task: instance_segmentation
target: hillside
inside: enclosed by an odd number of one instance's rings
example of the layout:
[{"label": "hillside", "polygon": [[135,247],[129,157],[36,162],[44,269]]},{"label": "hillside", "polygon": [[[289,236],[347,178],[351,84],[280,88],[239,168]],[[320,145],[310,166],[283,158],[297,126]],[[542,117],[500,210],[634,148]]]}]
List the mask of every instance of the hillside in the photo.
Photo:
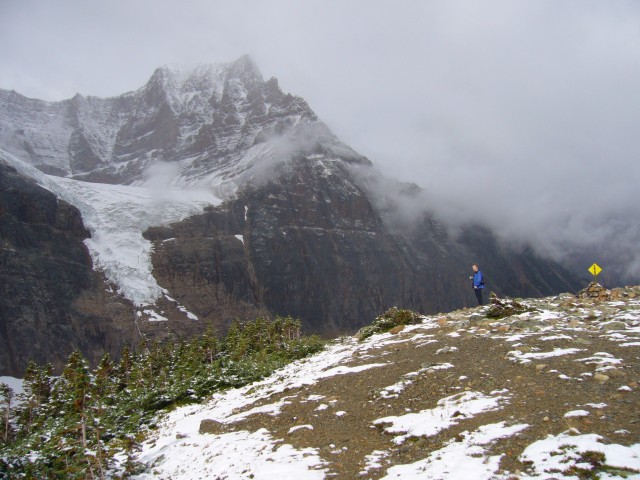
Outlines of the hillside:
[{"label": "hillside", "polygon": [[501,304],[510,308],[510,302],[424,317],[419,324],[402,327],[359,341],[356,337],[340,338],[321,353],[288,366],[259,383],[217,394],[203,404],[177,408],[160,421],[156,434],[146,442],[138,458],[150,467],[137,479],[270,479],[275,478],[414,479],[640,478],[640,388],[640,287],[609,290],[594,285],[576,295],[568,294],[519,302],[527,311],[496,319],[486,317]]}]

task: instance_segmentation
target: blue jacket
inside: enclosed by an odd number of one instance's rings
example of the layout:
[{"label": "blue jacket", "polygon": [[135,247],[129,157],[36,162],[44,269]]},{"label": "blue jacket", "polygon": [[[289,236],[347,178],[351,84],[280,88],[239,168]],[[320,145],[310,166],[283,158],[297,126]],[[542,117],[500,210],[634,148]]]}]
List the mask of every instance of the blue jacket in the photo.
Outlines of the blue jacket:
[{"label": "blue jacket", "polygon": [[484,286],[483,275],[481,271],[478,271],[474,273],[473,278],[473,288],[484,288]]}]

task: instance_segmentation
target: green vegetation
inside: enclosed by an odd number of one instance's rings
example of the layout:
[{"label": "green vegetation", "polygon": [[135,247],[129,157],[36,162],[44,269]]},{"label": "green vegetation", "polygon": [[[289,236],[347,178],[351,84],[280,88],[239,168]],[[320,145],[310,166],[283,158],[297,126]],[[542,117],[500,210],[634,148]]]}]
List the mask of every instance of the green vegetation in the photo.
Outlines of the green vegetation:
[{"label": "green vegetation", "polygon": [[392,307],[373,321],[371,325],[364,327],[357,332],[356,336],[361,342],[375,334],[384,333],[397,326],[413,324],[420,324],[424,318],[419,314],[410,310],[399,309],[395,307]]},{"label": "green vegetation", "polygon": [[54,377],[50,366],[29,365],[24,376],[24,393],[16,396],[6,384],[0,384],[0,479],[37,478],[84,479],[125,478],[139,471],[141,466],[135,464],[134,454],[148,432],[155,428],[155,418],[165,409],[183,404],[197,402],[222,389],[241,386],[263,378],[281,366],[321,350],[325,344],[318,336],[301,336],[300,321],[287,317],[277,317],[273,322],[260,318],[242,325],[237,322],[232,324],[225,338],[220,339],[210,330],[198,338],[185,341],[144,344],[136,353],[125,348],[118,363],[105,356],[92,372],[80,352],[72,352],[61,376]]}]

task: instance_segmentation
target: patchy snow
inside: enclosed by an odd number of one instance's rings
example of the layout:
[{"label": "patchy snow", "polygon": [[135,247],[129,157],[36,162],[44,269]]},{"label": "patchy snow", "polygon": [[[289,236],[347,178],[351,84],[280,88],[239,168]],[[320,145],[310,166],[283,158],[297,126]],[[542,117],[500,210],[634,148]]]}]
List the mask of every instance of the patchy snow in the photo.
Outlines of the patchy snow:
[{"label": "patchy snow", "polygon": [[590,413],[590,412],[586,410],[574,410],[566,413],[564,415],[565,418],[580,417],[585,417],[591,414]]},{"label": "patchy snow", "polygon": [[159,477],[153,472],[146,473],[133,477],[142,480],[154,480],[160,478],[170,478],[174,480],[190,480],[198,478],[226,478],[230,479],[251,478],[258,480],[271,480],[275,478],[294,478],[302,480],[325,479],[324,463],[316,449],[311,448],[297,449],[288,444],[277,443],[265,428],[252,432],[240,431],[215,435],[195,435],[180,439],[171,445],[171,455],[167,455],[169,444],[159,442],[146,454],[162,465],[163,476]]},{"label": "patchy snow", "polygon": [[[153,322],[168,321],[168,319],[160,314],[154,311],[155,310],[145,309],[142,313],[146,314],[148,320]],[[138,314],[141,312],[137,312]]]},{"label": "patchy snow", "polygon": [[198,320],[198,316],[188,311],[185,307],[181,306],[179,306],[178,309],[179,310],[187,316],[187,318],[188,318],[192,320]]},{"label": "patchy snow", "polygon": [[458,347],[446,346],[436,351],[436,355],[441,354],[449,353],[453,353],[458,351]]},{"label": "patchy snow", "polygon": [[[388,386],[380,390],[380,396],[383,398],[398,398],[403,391],[410,385],[413,383],[413,378],[427,372],[431,372],[453,368],[453,364],[448,363],[425,366],[417,371],[409,372],[403,375],[403,378],[395,384]],[[411,340],[415,342],[417,335]]]},{"label": "patchy snow", "polygon": [[189,311],[176,300],[169,296],[167,291],[163,289],[164,295],[164,297],[169,301],[176,304],[177,309],[181,312],[185,314],[189,319],[194,320],[198,320],[198,316]]},{"label": "patchy snow", "polygon": [[253,408],[246,411],[231,415],[225,418],[224,421],[226,423],[232,423],[240,421],[252,415],[259,414],[267,414],[272,416],[276,416],[280,414],[283,406],[291,403],[286,398],[277,402],[256,407]]},{"label": "patchy snow", "polygon": [[436,408],[400,416],[390,416],[377,419],[373,424],[380,425],[390,423],[391,425],[383,429],[388,433],[402,433],[392,440],[398,445],[404,443],[407,438],[414,436],[432,436],[437,434],[441,431],[458,424],[461,420],[470,418],[478,414],[499,409],[500,403],[507,398],[501,395],[489,396],[485,395],[480,392],[463,392],[463,393],[441,399]]},{"label": "patchy snow", "polygon": [[515,361],[522,363],[526,363],[531,361],[536,360],[574,354],[584,350],[579,348],[557,348],[552,351],[546,352],[536,352],[524,353],[518,350],[512,351],[507,354]]},{"label": "patchy snow", "polygon": [[360,372],[373,368],[377,368],[387,366],[387,364],[383,363],[373,363],[375,364],[370,364],[353,367],[339,366],[328,369],[320,374],[318,378],[322,378],[331,377],[337,375],[341,375]]},{"label": "patchy snow", "polygon": [[[140,460],[148,464],[155,464],[153,471],[163,472],[164,478],[180,479],[203,478],[242,478],[251,471],[256,479],[267,479],[279,476],[283,478],[316,479],[325,478],[323,470],[324,462],[315,449],[296,449],[271,436],[267,430],[263,429],[253,433],[243,431],[220,435],[201,435],[198,433],[201,420],[210,419],[224,423],[232,423],[254,413],[268,413],[276,415],[286,400],[241,411],[245,408],[273,394],[312,384],[327,376],[328,370],[337,375],[360,369],[331,369],[336,365],[348,359],[354,351],[355,341],[344,344],[331,346],[321,354],[286,366],[264,380],[245,387],[214,394],[206,404],[181,407],[168,414],[154,440],[146,444],[140,455]],[[154,473],[147,473],[134,477],[142,480],[158,478]],[[176,438],[176,432],[182,432],[187,438]],[[311,396],[306,400],[318,400],[320,396]]]},{"label": "patchy snow", "polygon": [[[569,469],[573,466],[579,465],[583,468],[589,468],[590,464],[583,458],[586,452],[602,452],[606,458],[606,465],[614,467],[631,469],[640,472],[640,443],[628,447],[622,445],[601,443],[602,437],[595,434],[575,435],[566,432],[556,436],[549,435],[546,439],[537,441],[527,447],[521,456],[521,460],[531,463],[534,474],[521,477],[526,479],[532,478],[574,479],[578,477],[570,474]],[[625,478],[640,478],[639,473]],[[604,476],[601,478],[621,478]]]},{"label": "patchy snow", "polygon": [[440,364],[433,365],[426,367],[425,366],[425,370],[433,371],[450,369],[454,367],[451,363],[442,363]]},{"label": "patchy snow", "polygon": [[596,352],[590,357],[580,359],[576,359],[577,362],[582,362],[587,365],[596,365],[595,372],[605,372],[608,370],[614,369],[623,363],[622,359],[615,358],[614,356],[605,352]]},{"label": "patchy snow", "polygon": [[503,423],[486,425],[471,433],[463,432],[455,441],[451,441],[441,449],[431,452],[426,459],[407,465],[399,465],[389,468],[386,476],[382,477],[383,480],[401,479],[406,480],[416,479],[425,480],[460,479],[488,480],[496,478],[495,473],[499,468],[499,463],[503,455],[486,455],[486,448],[499,439],[515,435],[527,428],[527,425],[521,424],[508,427]]},{"label": "patchy snow", "polygon": [[383,462],[384,458],[388,457],[389,453],[385,451],[380,450],[376,450],[370,454],[365,457],[365,466],[363,470],[359,472],[359,476],[366,476],[370,470],[379,469],[383,468]]},{"label": "patchy snow", "polygon": [[540,337],[540,340],[545,341],[567,340],[571,341],[572,337],[568,335],[562,334],[558,335],[553,335],[542,337]]},{"label": "patchy snow", "polygon": [[301,425],[295,426],[290,428],[288,432],[289,434],[301,429],[306,429],[313,430],[314,428],[313,426],[309,424],[304,424],[306,425]]},{"label": "patchy snow", "polygon": [[[335,441],[322,448],[306,448],[286,436],[301,430],[313,430],[311,437],[325,435],[325,421],[353,421],[358,415],[342,403],[341,394],[313,391],[313,385],[325,379],[371,371],[369,378],[387,378],[388,372],[398,370],[397,363],[379,361],[403,344],[411,351],[419,346],[432,352],[448,353],[451,363],[422,363],[420,369],[399,370],[391,385],[373,387],[363,408],[374,407],[372,413],[392,408],[395,397],[407,399],[410,384],[431,383],[426,376],[447,375],[451,378],[450,388],[461,389],[458,383],[464,381],[467,389],[454,395],[450,392],[412,408],[400,408],[401,415],[370,416],[371,435],[380,434],[388,448],[362,452],[359,468],[359,478],[446,479],[454,480],[479,479],[509,480],[516,476],[522,480],[554,478],[561,480],[577,479],[569,470],[572,466],[589,467],[583,457],[586,452],[597,451],[605,454],[607,467],[623,468],[628,478],[640,478],[640,445],[623,446],[594,434],[582,435],[575,427],[560,435],[543,438],[533,433],[543,418],[498,417],[516,405],[518,391],[505,388],[511,380],[488,393],[480,392],[484,373],[460,371],[459,359],[465,355],[464,340],[468,335],[484,335],[504,345],[506,354],[491,360],[496,362],[515,361],[516,368],[531,369],[530,362],[544,358],[549,365],[571,365],[573,378],[561,373],[562,368],[549,368],[533,375],[548,374],[576,382],[593,379],[598,368],[625,367],[617,357],[599,348],[558,348],[538,350],[552,341],[564,343],[584,339],[585,329],[598,329],[590,320],[577,323],[558,321],[556,316],[545,314],[550,326],[536,326],[528,331],[498,335],[488,330],[484,333],[461,320],[460,338],[445,332],[439,336],[426,334],[438,330],[437,317],[425,317],[422,324],[408,326],[399,334],[379,334],[360,342],[352,338],[343,338],[329,345],[325,351],[282,368],[268,378],[245,387],[216,393],[205,404],[180,407],[168,413],[137,458],[151,467],[148,472],[135,478],[142,480],[170,478],[325,478],[337,478],[331,468],[338,463],[332,455],[340,455],[348,448]],[[570,410],[570,404],[559,414],[564,422],[588,422],[590,417],[614,412],[616,405],[609,406],[596,396],[577,399],[580,404]],[[245,431],[243,422],[253,415],[270,415],[277,424],[293,407],[310,403],[308,417],[293,417],[278,434],[262,429],[252,433]],[[501,470],[500,462],[506,453],[499,441],[523,434],[518,444],[525,442],[519,458],[526,466],[525,471],[511,472]],[[408,464],[398,464],[397,448],[413,448],[413,438],[434,438],[439,435],[447,439],[432,448],[425,448],[423,458]],[[208,418],[239,431],[215,435],[198,433],[200,422]],[[637,387],[627,379],[628,385],[615,385],[615,391],[625,398]],[[626,328],[623,341],[639,340],[638,333]],[[618,428],[614,434],[630,437],[628,430]],[[585,310],[575,314],[585,320],[591,313]],[[624,478],[603,472],[600,478]],[[521,343],[516,347],[511,337],[517,337]],[[629,322],[640,320],[638,312]],[[461,348],[450,348],[458,340]],[[435,337],[450,344],[443,346]],[[536,314],[527,317],[535,321]]]},{"label": "patchy snow", "polygon": [[244,236],[240,234],[236,234],[238,235],[235,235],[235,239],[236,238],[241,242],[242,242],[243,246],[245,244],[244,240]]},{"label": "patchy snow", "polygon": [[543,310],[539,315],[536,315],[536,319],[544,321],[556,319],[560,318],[561,314],[558,312],[551,311],[547,310]]}]

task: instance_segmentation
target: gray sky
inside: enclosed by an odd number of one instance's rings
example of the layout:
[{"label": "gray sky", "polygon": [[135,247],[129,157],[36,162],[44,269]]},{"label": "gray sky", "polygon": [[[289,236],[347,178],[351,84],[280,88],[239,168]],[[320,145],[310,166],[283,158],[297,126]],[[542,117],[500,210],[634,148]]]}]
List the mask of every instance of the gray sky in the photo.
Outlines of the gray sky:
[{"label": "gray sky", "polygon": [[284,90],[304,97],[324,122],[345,142],[371,159],[382,171],[426,188],[429,203],[443,216],[463,220],[473,218],[489,223],[503,235],[516,240],[532,240],[541,252],[556,254],[574,253],[584,246],[604,268],[616,259],[640,280],[640,3],[636,0],[410,0],[277,0],[185,0],[178,2],[162,0],[0,0],[0,88],[13,89],[32,97],[57,100],[80,94],[103,96],[115,95],[142,87],[156,67],[170,62],[180,66],[231,61],[246,53],[253,57],[265,77],[276,76]]}]

